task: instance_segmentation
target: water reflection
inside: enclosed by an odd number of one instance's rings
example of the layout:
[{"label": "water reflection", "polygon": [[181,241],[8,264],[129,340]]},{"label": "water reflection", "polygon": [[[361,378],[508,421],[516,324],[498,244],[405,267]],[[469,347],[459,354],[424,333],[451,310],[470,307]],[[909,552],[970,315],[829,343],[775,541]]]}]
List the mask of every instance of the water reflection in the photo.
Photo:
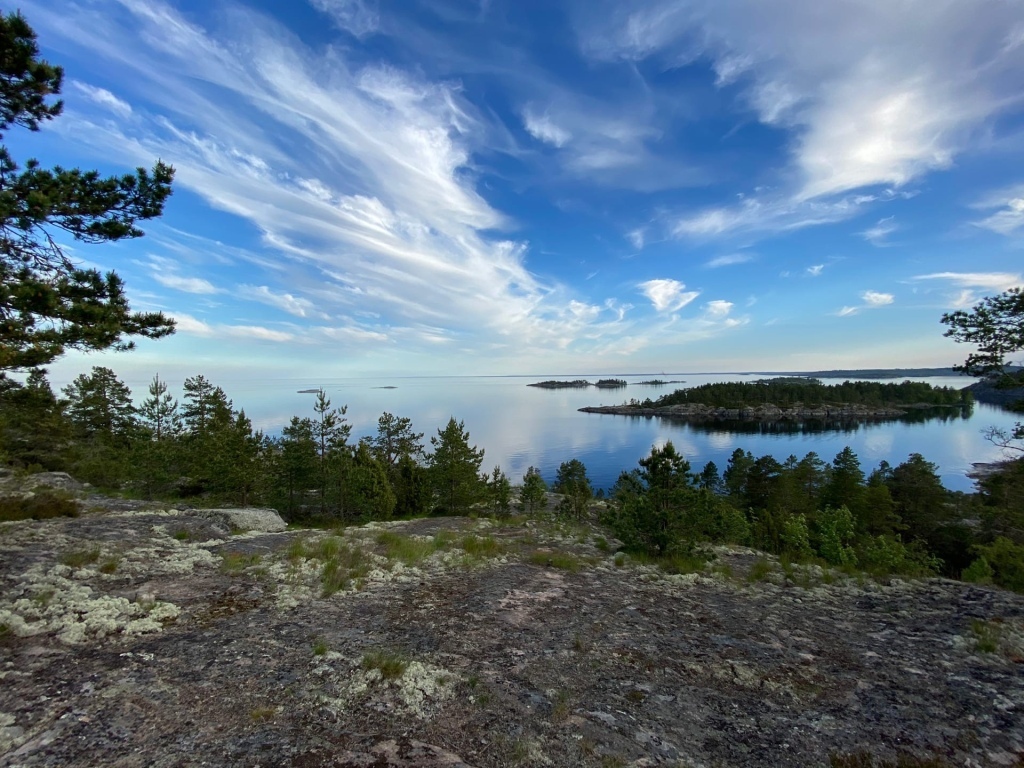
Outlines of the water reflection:
[{"label": "water reflection", "polygon": [[[561,462],[576,457],[585,463],[596,486],[609,488],[622,470],[630,469],[656,445],[671,440],[696,469],[710,460],[723,468],[735,447],[760,455],[769,454],[782,462],[790,454],[801,456],[812,450],[829,461],[848,444],[858,455],[866,471],[884,459],[896,465],[914,451],[937,463],[947,487],[968,491],[973,485],[964,475],[972,463],[998,460],[1000,451],[982,438],[982,430],[989,426],[1011,427],[1019,416],[980,403],[971,411],[949,408],[910,413],[906,418],[857,423],[840,421],[823,423],[683,423],[659,418],[580,413],[578,407],[620,404],[630,398],[674,390],[679,387],[632,386],[643,377],[617,376],[631,382],[624,390],[543,390],[525,385],[546,378],[578,378],[545,376],[535,378],[509,377],[398,378],[379,380],[308,380],[218,381],[239,408],[244,408],[255,425],[271,435],[279,434],[292,415],[312,416],[313,396],[296,391],[322,385],[335,406],[347,405],[353,440],[375,433],[378,416],[385,411],[411,419],[416,430],[425,434],[425,443],[453,416],[464,421],[473,443],[486,450],[484,466],[488,470],[498,463],[517,482],[529,466],[537,466],[550,483]],[[753,380],[764,376],[682,374],[659,378],[686,379],[687,387],[721,380]],[[966,386],[970,379],[921,379],[937,386]],[[397,389],[379,389],[386,384]]]}]

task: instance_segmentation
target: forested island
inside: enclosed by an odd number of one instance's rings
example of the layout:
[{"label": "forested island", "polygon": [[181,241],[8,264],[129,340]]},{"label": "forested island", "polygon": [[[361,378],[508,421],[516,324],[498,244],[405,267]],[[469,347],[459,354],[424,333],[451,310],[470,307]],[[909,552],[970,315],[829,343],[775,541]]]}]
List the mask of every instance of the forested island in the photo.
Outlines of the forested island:
[{"label": "forested island", "polygon": [[589,380],[575,380],[567,381],[551,380],[528,384],[527,386],[548,389],[585,388],[592,386],[597,388],[608,389],[623,388],[627,386],[628,382],[622,379],[611,378],[609,379],[601,379],[592,384]]},{"label": "forested island", "polygon": [[655,416],[684,420],[750,420],[755,421],[844,419],[848,420],[898,418],[910,410],[930,408],[969,408],[974,401],[970,391],[909,381],[897,384],[866,381],[855,381],[826,385],[821,380],[798,377],[778,377],[750,382],[718,382],[674,391],[657,399],[632,400],[625,404],[613,406],[590,406],[578,409],[583,412],[628,415]]}]

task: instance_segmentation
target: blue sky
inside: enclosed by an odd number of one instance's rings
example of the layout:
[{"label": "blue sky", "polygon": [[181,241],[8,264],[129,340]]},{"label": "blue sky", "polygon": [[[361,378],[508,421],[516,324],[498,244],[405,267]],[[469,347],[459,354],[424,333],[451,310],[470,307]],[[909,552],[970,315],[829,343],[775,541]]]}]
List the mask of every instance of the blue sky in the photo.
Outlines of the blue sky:
[{"label": "blue sky", "polygon": [[176,166],[175,194],[141,240],[106,247],[67,245],[82,262],[119,271],[136,309],[162,310],[179,321],[175,336],[120,355],[70,355],[51,368],[57,381],[99,363],[135,380],[205,373],[211,377],[783,370],[953,364],[967,352],[942,336],[941,313],[1024,283],[1024,4],[992,1],[648,0],[380,0],[204,0],[21,0],[18,5],[39,36],[44,56],[65,67],[65,114],[36,135],[14,130],[6,137],[17,157],[118,172],[161,159]]}]

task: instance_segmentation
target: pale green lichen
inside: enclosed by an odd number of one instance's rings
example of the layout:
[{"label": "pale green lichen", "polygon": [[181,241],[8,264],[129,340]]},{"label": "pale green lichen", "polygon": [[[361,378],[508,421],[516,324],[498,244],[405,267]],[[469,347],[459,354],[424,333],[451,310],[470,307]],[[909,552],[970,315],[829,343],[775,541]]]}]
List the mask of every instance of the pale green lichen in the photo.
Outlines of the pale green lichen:
[{"label": "pale green lichen", "polygon": [[99,594],[80,580],[73,580],[77,574],[67,566],[59,564],[48,567],[35,565],[25,573],[18,584],[7,591],[0,605],[0,621],[17,637],[27,637],[42,634],[55,633],[60,641],[72,645],[117,635],[136,635],[160,631],[166,622],[174,620],[181,612],[174,604],[157,602],[148,606],[130,601],[125,598]]},{"label": "pale green lichen", "polygon": [[384,676],[378,667],[365,668],[360,664],[346,663],[339,654],[333,653],[317,658],[310,674],[320,679],[325,691],[318,698],[318,704],[339,714],[360,706],[378,709],[383,707],[400,714],[413,716],[419,719],[429,719],[435,716],[446,701],[452,698],[460,678],[445,669],[419,661],[409,661],[401,673],[394,676]]}]

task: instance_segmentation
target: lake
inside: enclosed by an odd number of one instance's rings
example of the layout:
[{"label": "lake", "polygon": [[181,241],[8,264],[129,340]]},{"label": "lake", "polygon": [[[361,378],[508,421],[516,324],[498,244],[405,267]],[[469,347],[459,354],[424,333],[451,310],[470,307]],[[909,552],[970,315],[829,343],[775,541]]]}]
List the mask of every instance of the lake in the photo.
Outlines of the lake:
[{"label": "lake", "polygon": [[[866,473],[884,459],[895,466],[916,451],[937,465],[944,484],[950,489],[970,491],[974,485],[966,475],[974,462],[998,461],[1002,453],[983,438],[982,430],[989,426],[1011,427],[1020,416],[979,403],[965,419],[958,409],[950,409],[946,417],[920,422],[874,422],[841,429],[787,432],[747,424],[735,426],[679,423],[663,419],[580,413],[578,407],[619,404],[630,399],[654,398],[678,388],[719,381],[752,381],[766,376],[762,374],[684,374],[504,377],[397,377],[385,379],[298,379],[250,381],[218,381],[238,408],[244,408],[256,428],[275,436],[293,415],[311,416],[315,395],[297,391],[322,386],[335,407],[347,405],[353,439],[376,432],[376,421],[383,411],[409,418],[426,443],[453,416],[465,422],[472,444],[485,449],[484,467],[490,471],[497,463],[517,483],[530,465],[538,467],[550,483],[561,462],[575,457],[584,463],[596,488],[610,488],[622,470],[633,469],[654,445],[672,441],[696,470],[713,460],[722,471],[735,447],[757,455],[770,454],[782,462],[790,453],[800,457],[813,450],[828,462],[848,444],[857,454]],[[606,378],[614,377],[630,382],[627,388],[611,390],[593,388],[549,390],[526,386],[545,379]],[[963,377],[927,377],[918,379],[935,385],[960,388],[974,381]],[[685,380],[685,384],[640,387],[637,382],[652,378]]]}]

